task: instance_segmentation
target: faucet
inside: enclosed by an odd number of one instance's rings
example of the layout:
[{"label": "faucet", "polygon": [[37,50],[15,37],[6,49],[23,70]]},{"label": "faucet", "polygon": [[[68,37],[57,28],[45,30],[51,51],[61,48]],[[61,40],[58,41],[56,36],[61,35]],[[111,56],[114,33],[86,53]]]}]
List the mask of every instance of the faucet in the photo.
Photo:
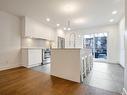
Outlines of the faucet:
[{"label": "faucet", "polygon": [[74,37],[73,42],[74,40],[74,44],[73,45],[75,49],[76,45],[76,34],[75,33],[71,33],[69,39],[69,46],[71,46],[71,37],[73,36]]}]

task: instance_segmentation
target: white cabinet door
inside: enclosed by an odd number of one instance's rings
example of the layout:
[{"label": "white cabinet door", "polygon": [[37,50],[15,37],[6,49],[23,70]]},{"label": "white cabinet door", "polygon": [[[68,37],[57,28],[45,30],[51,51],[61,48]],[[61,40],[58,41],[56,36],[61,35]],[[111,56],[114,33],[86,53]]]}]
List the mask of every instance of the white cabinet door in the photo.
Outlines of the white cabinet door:
[{"label": "white cabinet door", "polygon": [[25,26],[24,24],[24,29],[23,29],[25,33],[24,32],[25,35],[23,36],[28,37],[37,38],[49,40],[53,39],[52,34],[53,36],[54,30],[53,29],[39,22],[27,17],[26,18],[25,16],[23,24],[24,22]]},{"label": "white cabinet door", "polygon": [[28,52],[28,63],[29,67],[38,66],[40,63],[41,65],[42,59],[42,50],[40,49],[29,49]]}]

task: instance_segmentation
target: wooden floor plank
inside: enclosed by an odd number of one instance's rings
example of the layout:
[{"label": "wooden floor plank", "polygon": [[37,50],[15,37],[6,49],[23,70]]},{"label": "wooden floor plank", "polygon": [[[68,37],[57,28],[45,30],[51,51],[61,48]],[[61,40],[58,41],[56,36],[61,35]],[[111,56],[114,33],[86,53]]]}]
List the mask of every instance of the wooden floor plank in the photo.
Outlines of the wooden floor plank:
[{"label": "wooden floor plank", "polygon": [[66,80],[58,78],[54,76],[51,76],[47,74],[40,72],[25,68],[21,67],[22,68],[18,68],[2,71],[0,71],[0,95],[121,95],[117,93],[114,93],[100,89],[95,88],[93,87],[81,85],[81,84]]}]

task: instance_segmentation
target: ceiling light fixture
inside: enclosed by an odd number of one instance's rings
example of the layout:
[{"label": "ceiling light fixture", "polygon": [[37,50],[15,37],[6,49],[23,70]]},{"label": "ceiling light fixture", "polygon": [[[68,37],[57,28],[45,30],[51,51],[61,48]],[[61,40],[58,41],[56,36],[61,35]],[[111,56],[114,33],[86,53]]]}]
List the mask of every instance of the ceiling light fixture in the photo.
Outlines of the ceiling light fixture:
[{"label": "ceiling light fixture", "polygon": [[57,24],[57,27],[61,26],[59,25],[61,24]]},{"label": "ceiling light fixture", "polygon": [[117,11],[113,11],[112,14],[117,14],[118,12]]},{"label": "ceiling light fixture", "polygon": [[70,28],[66,29],[69,31],[72,29]]},{"label": "ceiling light fixture", "polygon": [[67,30],[70,31],[71,30],[70,26],[71,28],[70,24],[70,20],[68,20],[67,25]]},{"label": "ceiling light fixture", "polygon": [[46,21],[49,22],[50,22],[50,18],[46,18]]},{"label": "ceiling light fixture", "polygon": [[67,30],[65,26],[64,29],[65,30]]},{"label": "ceiling light fixture", "polygon": [[114,19],[111,19],[108,21],[113,22],[114,22]]},{"label": "ceiling light fixture", "polygon": [[76,11],[77,9],[77,8],[76,4],[72,3],[68,4],[67,4],[62,7],[62,10],[67,13],[72,13]]},{"label": "ceiling light fixture", "polygon": [[71,30],[70,21],[69,19],[66,26],[66,27],[63,28],[64,30],[69,31]]}]

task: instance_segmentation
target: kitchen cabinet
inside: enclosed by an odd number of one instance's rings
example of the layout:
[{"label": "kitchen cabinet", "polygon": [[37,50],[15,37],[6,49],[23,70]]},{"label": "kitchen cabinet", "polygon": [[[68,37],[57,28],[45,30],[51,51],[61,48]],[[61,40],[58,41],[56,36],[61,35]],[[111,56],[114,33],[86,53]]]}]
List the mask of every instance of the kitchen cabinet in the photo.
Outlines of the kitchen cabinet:
[{"label": "kitchen cabinet", "polygon": [[42,61],[42,49],[40,48],[23,48],[22,51],[22,66],[27,67],[27,68],[36,66],[41,65]]},{"label": "kitchen cabinet", "polygon": [[28,17],[24,17],[22,20],[22,31],[23,37],[29,37],[41,39],[49,40],[54,41],[54,36],[53,38],[55,31],[54,33],[55,30],[45,25],[38,21],[36,21]]}]

